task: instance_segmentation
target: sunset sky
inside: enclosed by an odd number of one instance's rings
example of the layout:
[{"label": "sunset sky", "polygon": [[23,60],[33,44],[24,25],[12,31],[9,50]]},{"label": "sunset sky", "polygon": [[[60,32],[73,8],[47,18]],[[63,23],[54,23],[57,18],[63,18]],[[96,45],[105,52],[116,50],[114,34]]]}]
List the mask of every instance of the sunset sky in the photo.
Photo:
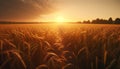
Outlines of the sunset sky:
[{"label": "sunset sky", "polygon": [[42,21],[46,22],[52,21],[56,21],[61,19],[65,21],[70,21],[74,22],[77,21],[90,20],[98,18],[108,19],[110,17],[115,18],[120,17],[120,0],[0,0],[0,20],[3,21],[40,21],[38,22]]}]

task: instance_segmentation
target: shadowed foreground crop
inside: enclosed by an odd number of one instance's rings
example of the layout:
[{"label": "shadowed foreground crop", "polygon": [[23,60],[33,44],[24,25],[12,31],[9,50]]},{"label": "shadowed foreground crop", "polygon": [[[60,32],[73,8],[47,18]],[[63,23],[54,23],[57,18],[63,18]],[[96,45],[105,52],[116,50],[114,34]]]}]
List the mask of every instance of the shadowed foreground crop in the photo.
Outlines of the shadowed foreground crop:
[{"label": "shadowed foreground crop", "polygon": [[85,24],[87,25],[79,24],[80,25],[74,24],[57,25],[53,24],[46,24],[39,25],[41,24],[36,24],[32,25],[32,24],[27,25],[27,24],[22,25],[13,24],[15,25],[9,24],[11,25],[0,25],[0,69],[120,69],[120,26],[118,25],[94,25]]}]

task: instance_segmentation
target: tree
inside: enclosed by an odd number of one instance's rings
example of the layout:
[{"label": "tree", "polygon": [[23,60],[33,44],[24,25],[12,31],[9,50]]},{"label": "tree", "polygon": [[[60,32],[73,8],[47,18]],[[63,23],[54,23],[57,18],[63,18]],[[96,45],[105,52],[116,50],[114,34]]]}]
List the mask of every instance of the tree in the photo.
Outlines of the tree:
[{"label": "tree", "polygon": [[86,20],[88,21],[83,21],[83,23],[90,24],[91,23],[90,20]]},{"label": "tree", "polygon": [[108,20],[109,25],[110,24],[113,24],[113,19],[110,17]]},{"label": "tree", "polygon": [[116,18],[114,22],[116,24],[120,24],[120,18]]}]

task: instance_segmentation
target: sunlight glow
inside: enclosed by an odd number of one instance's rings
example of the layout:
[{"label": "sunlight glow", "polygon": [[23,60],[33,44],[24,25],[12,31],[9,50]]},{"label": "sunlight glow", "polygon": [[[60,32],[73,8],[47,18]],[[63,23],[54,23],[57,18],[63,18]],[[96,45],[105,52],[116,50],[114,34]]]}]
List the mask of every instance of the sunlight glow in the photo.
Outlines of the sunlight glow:
[{"label": "sunlight glow", "polygon": [[58,16],[57,18],[56,16],[55,22],[60,23],[66,22],[65,21],[65,20],[63,16]]}]

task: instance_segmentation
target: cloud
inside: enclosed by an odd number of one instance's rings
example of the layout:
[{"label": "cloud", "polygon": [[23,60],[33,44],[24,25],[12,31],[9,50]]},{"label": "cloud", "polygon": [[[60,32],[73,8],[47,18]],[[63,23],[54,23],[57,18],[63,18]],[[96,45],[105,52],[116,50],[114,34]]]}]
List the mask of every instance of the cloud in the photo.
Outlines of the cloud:
[{"label": "cloud", "polygon": [[51,13],[53,11],[53,7],[50,1],[51,0],[0,0],[0,20],[8,20],[9,21],[10,20],[17,21],[15,20],[20,21],[31,20],[36,18],[40,16],[41,15]]}]

